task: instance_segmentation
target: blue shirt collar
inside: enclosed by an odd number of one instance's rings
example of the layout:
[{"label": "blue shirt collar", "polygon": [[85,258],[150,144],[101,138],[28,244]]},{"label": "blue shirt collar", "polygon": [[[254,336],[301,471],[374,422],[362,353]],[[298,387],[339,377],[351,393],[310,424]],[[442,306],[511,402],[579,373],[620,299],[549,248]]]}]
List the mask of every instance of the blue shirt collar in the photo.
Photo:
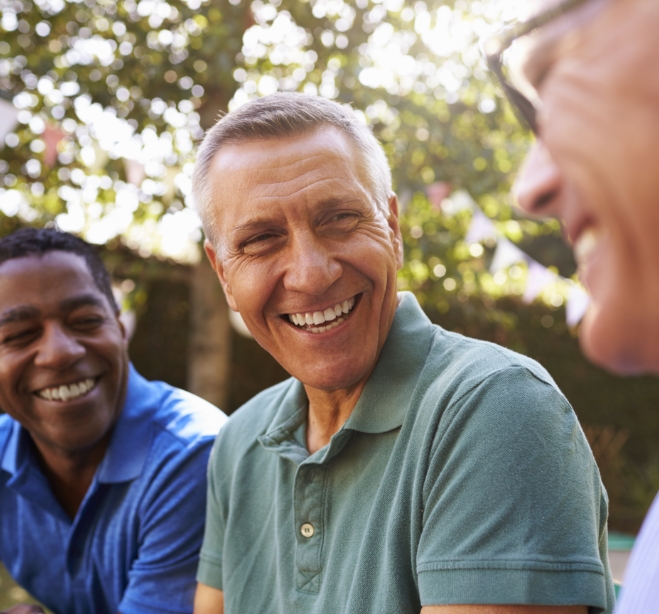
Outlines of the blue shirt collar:
[{"label": "blue shirt collar", "polygon": [[130,364],[126,399],[123,410],[116,424],[107,450],[97,472],[97,480],[101,483],[116,483],[129,481],[138,477],[142,472],[150,447],[144,444],[152,438],[153,416],[158,408],[160,400],[159,395],[154,394],[153,388],[148,386],[148,382],[138,374],[134,367]]},{"label": "blue shirt collar", "polygon": [[26,442],[21,440],[23,439],[22,434],[23,430],[19,422],[12,420],[9,427],[10,433],[6,441],[0,462],[0,466],[2,470],[12,475],[17,472],[22,463],[26,453]]}]

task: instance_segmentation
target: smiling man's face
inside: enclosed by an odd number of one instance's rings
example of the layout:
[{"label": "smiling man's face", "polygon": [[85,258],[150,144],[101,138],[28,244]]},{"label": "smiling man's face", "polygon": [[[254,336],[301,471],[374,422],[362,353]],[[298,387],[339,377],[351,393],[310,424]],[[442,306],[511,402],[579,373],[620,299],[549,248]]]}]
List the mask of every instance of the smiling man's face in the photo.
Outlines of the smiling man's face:
[{"label": "smiling man's face", "polygon": [[75,254],[53,250],[41,256],[27,256],[6,261],[0,265],[0,407],[28,430],[37,446],[44,455],[77,453],[106,445],[108,436],[121,410],[125,393],[128,370],[127,343],[123,328],[104,294],[98,289],[83,258]]},{"label": "smiling man's face", "polygon": [[366,380],[376,362],[391,325],[397,305],[396,275],[403,259],[395,196],[391,198],[389,215],[378,209],[364,180],[348,137],[334,127],[323,127],[311,133],[284,139],[260,140],[222,147],[213,161],[210,172],[217,245],[207,244],[207,252],[217,271],[231,308],[239,311],[253,336],[287,371],[311,388],[328,391],[345,390]]},{"label": "smiling man's face", "polygon": [[[659,372],[659,242],[656,235],[659,224],[659,173],[656,169],[659,155],[659,64],[659,3],[640,0],[589,0],[581,11],[595,11],[587,23],[579,23],[578,11],[540,29],[527,65],[530,81],[534,81],[542,101],[539,123],[540,135],[515,185],[520,205],[530,213],[560,217],[579,263],[580,274],[593,299],[580,333],[583,350],[595,362],[620,373]],[[576,21],[570,33],[569,20]]]}]

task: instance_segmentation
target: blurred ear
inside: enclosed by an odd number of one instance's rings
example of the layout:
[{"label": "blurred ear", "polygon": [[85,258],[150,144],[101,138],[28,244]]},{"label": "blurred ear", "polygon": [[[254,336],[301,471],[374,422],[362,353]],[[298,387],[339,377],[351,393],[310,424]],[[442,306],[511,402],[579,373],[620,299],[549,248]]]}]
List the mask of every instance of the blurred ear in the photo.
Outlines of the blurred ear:
[{"label": "blurred ear", "polygon": [[399,222],[399,208],[396,194],[392,194],[389,199],[389,214],[387,220],[391,233],[391,238],[395,253],[398,267],[399,270],[403,264],[403,245],[401,232]]},{"label": "blurred ear", "polygon": [[121,333],[122,336],[125,341],[128,342],[128,334],[126,328],[126,327],[119,314],[117,314],[117,322],[119,326]]},{"label": "blurred ear", "polygon": [[207,238],[204,243],[204,249],[212,267],[218,277],[226,298],[229,307],[234,311],[238,311],[231,289],[230,285],[227,281],[222,264],[218,257],[215,248]]}]

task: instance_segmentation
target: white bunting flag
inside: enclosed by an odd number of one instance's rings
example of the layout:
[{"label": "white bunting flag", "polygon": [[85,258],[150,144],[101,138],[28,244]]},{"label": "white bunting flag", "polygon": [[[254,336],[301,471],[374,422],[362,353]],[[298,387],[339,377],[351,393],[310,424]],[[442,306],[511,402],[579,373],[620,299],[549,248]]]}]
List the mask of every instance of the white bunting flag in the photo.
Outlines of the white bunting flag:
[{"label": "white bunting flag", "polygon": [[5,138],[18,124],[18,111],[11,102],[7,101],[0,97],[0,149],[4,146]]},{"label": "white bunting flag", "polygon": [[475,209],[469,229],[465,238],[465,242],[470,245],[476,243],[478,243],[489,238],[497,238],[497,231],[492,221],[479,209]]},{"label": "white bunting flag", "polygon": [[513,265],[526,260],[527,258],[526,254],[506,238],[499,239],[499,241],[490,266],[490,272],[494,274],[499,271],[507,268]]},{"label": "white bunting flag", "polygon": [[569,291],[566,306],[566,322],[569,327],[576,326],[584,316],[587,311],[591,299],[585,290],[579,284],[572,284]]},{"label": "white bunting flag", "polygon": [[551,271],[536,261],[529,258],[527,279],[525,291],[522,298],[524,303],[529,304],[533,302],[537,296],[541,293],[543,289],[557,281],[558,277],[555,273]]},{"label": "white bunting flag", "polygon": [[441,203],[442,211],[447,215],[454,215],[466,209],[475,210],[477,207],[475,202],[468,192],[464,190],[458,190],[452,194],[449,198],[444,199]]},{"label": "white bunting flag", "polygon": [[140,187],[145,177],[145,166],[135,160],[128,159],[124,159],[124,167],[128,183],[138,187]]}]

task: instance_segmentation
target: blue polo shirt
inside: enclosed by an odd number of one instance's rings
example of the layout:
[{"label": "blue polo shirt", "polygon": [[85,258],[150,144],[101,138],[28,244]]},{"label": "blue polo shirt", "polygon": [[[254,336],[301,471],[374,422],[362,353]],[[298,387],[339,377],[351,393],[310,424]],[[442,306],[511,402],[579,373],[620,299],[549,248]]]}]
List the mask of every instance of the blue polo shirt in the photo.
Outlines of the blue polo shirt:
[{"label": "blue polo shirt", "polygon": [[115,427],[110,444],[74,520],[70,519],[56,500],[39,465],[34,444],[26,431],[7,414],[0,417],[0,558],[13,578],[56,614],[154,614],[191,612],[198,555],[203,533],[207,460],[213,440],[227,418],[217,408],[194,396],[163,383],[146,381],[131,366],[125,407]]}]

